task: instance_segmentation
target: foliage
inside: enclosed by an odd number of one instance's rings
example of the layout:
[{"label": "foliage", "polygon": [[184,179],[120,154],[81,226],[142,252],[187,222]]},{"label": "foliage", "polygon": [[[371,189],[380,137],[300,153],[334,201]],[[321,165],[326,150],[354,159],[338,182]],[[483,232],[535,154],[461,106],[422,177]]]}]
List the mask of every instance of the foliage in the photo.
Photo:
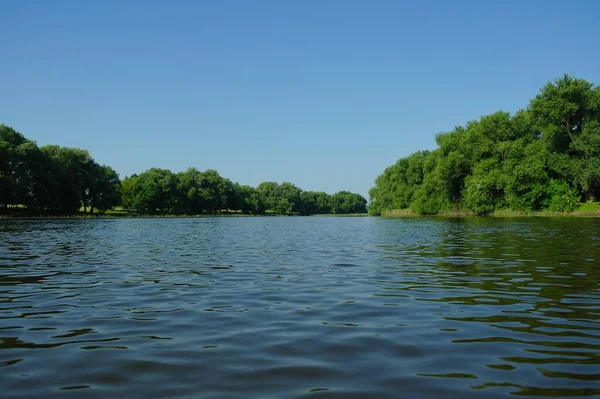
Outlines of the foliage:
[{"label": "foliage", "polygon": [[97,209],[100,214],[104,214],[107,211],[112,209],[121,203],[121,184],[118,174],[110,166],[100,165],[95,172],[97,174],[93,181],[90,192],[90,213],[93,213],[93,209]]},{"label": "foliage", "polygon": [[210,214],[222,211],[231,211],[246,214],[263,214],[267,211],[284,215],[305,215],[335,213],[366,213],[366,200],[358,194],[343,192],[332,195],[323,192],[303,191],[292,183],[263,182],[256,188],[239,184],[221,176],[215,169],[201,171],[193,167],[177,174],[165,169],[154,168],[127,177],[121,182],[118,175],[111,167],[98,164],[86,150],[49,145],[39,148],[36,143],[6,125],[0,125],[0,213],[8,213],[8,208],[17,206],[30,214],[72,215],[80,212],[106,214],[119,205],[129,214],[162,215],[168,214],[185,215]]},{"label": "foliage", "polygon": [[234,204],[228,209],[238,210],[246,214],[265,214],[265,208],[264,201],[257,189],[247,185],[240,185],[236,183],[233,189],[233,193],[235,200]]},{"label": "foliage", "polygon": [[173,213],[176,204],[177,182],[176,177],[171,171],[157,168],[153,168],[138,175],[134,175],[123,180],[123,204],[126,210],[151,215]]},{"label": "foliage", "polygon": [[576,209],[580,204],[580,194],[574,189],[568,186],[568,185],[565,181],[557,180],[551,180],[547,188],[548,206],[547,205],[548,210],[555,212],[570,212]]},{"label": "foliage", "polygon": [[596,199],[600,194],[600,88],[584,80],[566,75],[545,85],[540,92],[530,103],[528,108],[511,115],[505,112],[496,112],[436,137],[438,148],[434,151],[418,152],[400,160],[376,178],[375,185],[370,191],[369,213],[378,214],[395,209],[408,209],[421,214],[433,214],[460,209],[481,214],[488,214],[507,209],[523,212],[547,210],[566,212],[574,210],[581,201]]},{"label": "foliage", "polygon": [[117,174],[110,167],[97,164],[87,151],[75,148],[58,147],[54,145],[41,147],[6,125],[0,125],[0,212],[6,212],[9,206],[25,206],[28,213],[39,214],[74,214],[82,207],[85,213],[92,213],[96,210],[102,213],[120,203],[120,182]]},{"label": "foliage", "polygon": [[331,202],[331,196],[325,192],[305,191],[301,193],[300,199],[302,206],[301,212],[303,215],[322,214],[328,214],[332,213]]},{"label": "foliage", "polygon": [[366,199],[358,194],[353,193],[346,191],[340,191],[340,192],[333,194],[330,199],[330,205],[332,213],[337,214],[345,214],[362,213],[366,213],[367,211],[366,207],[367,203]]}]

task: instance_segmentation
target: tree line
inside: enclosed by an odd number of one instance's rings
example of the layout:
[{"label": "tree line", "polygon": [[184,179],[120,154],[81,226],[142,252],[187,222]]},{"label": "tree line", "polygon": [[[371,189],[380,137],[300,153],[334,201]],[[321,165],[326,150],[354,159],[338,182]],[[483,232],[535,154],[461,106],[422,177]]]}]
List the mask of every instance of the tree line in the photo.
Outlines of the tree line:
[{"label": "tree line", "polygon": [[69,148],[52,145],[38,147],[35,142],[27,139],[22,134],[7,126],[0,123],[0,213],[7,213],[10,206],[22,207],[28,214],[54,214],[67,215],[79,213],[80,209],[85,213],[103,213],[119,204],[121,200],[120,180],[117,174],[110,166],[97,164],[87,151],[75,148]]},{"label": "tree line", "polygon": [[49,145],[41,147],[10,127],[0,124],[0,212],[5,214],[16,209],[19,213],[35,215],[72,215],[82,212],[88,214],[102,214],[119,206],[130,212],[148,215],[176,214],[181,215],[211,214],[223,211],[230,211],[251,214],[273,213],[287,215],[336,214],[366,213],[367,200],[358,194],[342,191],[332,195],[322,192],[304,191],[291,183],[264,182],[256,187],[241,185],[219,175],[217,171],[209,169],[202,172],[195,168],[190,168],[183,172],[175,173],[165,169],[152,168],[142,173],[127,177],[121,181],[118,175],[111,167],[98,164],[86,150]]},{"label": "tree line", "polygon": [[369,213],[377,215],[393,209],[409,209],[420,214],[434,214],[449,210],[466,210],[481,214],[488,214],[498,210],[534,211],[543,210],[566,212],[574,210],[581,202],[595,200],[600,194],[600,87],[585,80],[566,75],[546,84],[530,102],[527,108],[512,115],[506,112],[497,112],[436,136],[437,150],[417,152],[399,160],[376,178],[375,185],[370,191]]},{"label": "tree line", "polygon": [[133,175],[124,179],[122,183],[122,204],[125,209],[143,214],[163,214],[192,215],[226,210],[250,214],[263,214],[267,212],[286,215],[337,214],[366,213],[366,199],[358,194],[343,191],[330,195],[324,192],[304,191],[291,183],[263,182],[255,188],[247,185],[241,185],[219,175],[216,170],[209,169],[202,172],[195,168],[189,168],[184,172],[174,173],[166,169],[152,168],[138,175]]}]

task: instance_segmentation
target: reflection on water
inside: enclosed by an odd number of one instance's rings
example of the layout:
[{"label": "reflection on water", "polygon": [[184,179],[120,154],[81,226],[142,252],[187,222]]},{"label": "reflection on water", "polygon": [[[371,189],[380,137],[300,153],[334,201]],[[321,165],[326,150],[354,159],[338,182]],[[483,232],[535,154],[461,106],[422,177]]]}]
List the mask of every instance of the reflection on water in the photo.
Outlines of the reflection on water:
[{"label": "reflection on water", "polygon": [[600,220],[591,219],[475,219],[293,218],[232,218],[30,221],[0,221],[0,391],[5,397],[40,396],[225,397],[434,397],[573,396],[600,395]]}]

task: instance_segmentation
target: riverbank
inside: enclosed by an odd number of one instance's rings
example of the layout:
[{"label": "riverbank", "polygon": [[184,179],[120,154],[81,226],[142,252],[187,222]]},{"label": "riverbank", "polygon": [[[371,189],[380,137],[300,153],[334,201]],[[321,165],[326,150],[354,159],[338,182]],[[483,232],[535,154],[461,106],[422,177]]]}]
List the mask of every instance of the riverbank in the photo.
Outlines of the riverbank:
[{"label": "riverbank", "polygon": [[583,204],[573,211],[569,212],[535,211],[498,210],[488,215],[479,215],[473,211],[457,210],[443,211],[435,215],[421,215],[409,209],[402,209],[383,211],[381,217],[421,217],[425,216],[444,217],[505,217],[600,217],[600,203],[594,202],[588,202]]},{"label": "riverbank", "polygon": [[[187,215],[178,215],[168,214],[158,215],[140,214],[129,212],[122,210],[114,210],[101,214],[95,214],[81,213],[73,215],[29,215],[22,213],[15,212],[7,214],[0,215],[0,220],[29,219],[35,220],[58,219],[95,219],[150,218],[202,218],[225,217],[279,217],[300,216],[302,215],[283,215],[269,212],[257,215],[253,214],[248,214],[237,212],[220,212],[209,214]],[[323,217],[366,217],[370,215],[364,213],[362,214],[324,214],[306,215],[312,217],[318,216]]]}]

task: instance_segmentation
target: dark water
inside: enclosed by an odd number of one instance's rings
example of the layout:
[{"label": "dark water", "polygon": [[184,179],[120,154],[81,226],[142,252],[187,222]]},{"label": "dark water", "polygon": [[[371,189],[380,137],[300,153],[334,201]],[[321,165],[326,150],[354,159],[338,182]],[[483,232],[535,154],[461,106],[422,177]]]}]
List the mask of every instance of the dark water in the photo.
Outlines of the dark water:
[{"label": "dark water", "polygon": [[0,221],[0,397],[308,397],[447,397],[568,396],[600,395],[600,219],[479,219],[281,218],[231,218],[45,221]]}]

